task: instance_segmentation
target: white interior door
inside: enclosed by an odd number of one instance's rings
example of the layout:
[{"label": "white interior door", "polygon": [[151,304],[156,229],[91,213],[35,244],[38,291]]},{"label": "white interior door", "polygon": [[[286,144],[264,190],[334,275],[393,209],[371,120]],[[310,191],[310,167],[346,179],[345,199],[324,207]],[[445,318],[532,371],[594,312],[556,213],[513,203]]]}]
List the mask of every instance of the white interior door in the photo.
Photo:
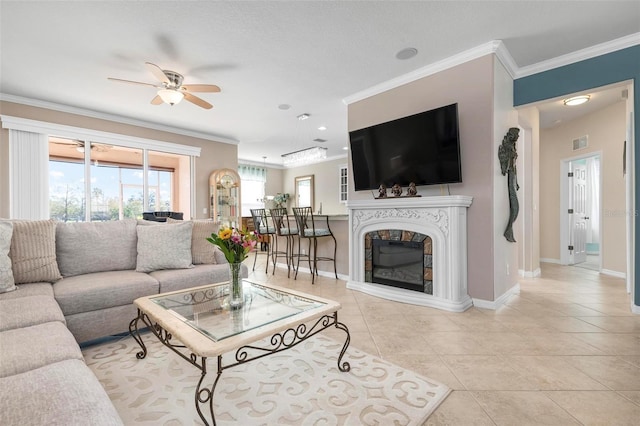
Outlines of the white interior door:
[{"label": "white interior door", "polygon": [[586,174],[587,173],[586,166],[583,162],[572,162],[571,167],[573,174],[571,181],[571,196],[570,200],[573,213],[570,214],[572,224],[570,246],[572,246],[570,264],[576,264],[586,261],[586,249],[587,223],[589,219],[587,215],[586,200],[587,181]]}]

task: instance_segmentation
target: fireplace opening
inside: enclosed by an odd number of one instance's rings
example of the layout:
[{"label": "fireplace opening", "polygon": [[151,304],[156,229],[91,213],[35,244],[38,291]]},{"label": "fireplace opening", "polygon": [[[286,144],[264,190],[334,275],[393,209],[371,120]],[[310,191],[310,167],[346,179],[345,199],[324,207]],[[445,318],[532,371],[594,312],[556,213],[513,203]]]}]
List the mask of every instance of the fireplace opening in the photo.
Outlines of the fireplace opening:
[{"label": "fireplace opening", "polygon": [[424,256],[423,243],[414,241],[401,241],[373,239],[372,256],[372,282],[387,285],[423,292],[425,291],[424,280]]}]

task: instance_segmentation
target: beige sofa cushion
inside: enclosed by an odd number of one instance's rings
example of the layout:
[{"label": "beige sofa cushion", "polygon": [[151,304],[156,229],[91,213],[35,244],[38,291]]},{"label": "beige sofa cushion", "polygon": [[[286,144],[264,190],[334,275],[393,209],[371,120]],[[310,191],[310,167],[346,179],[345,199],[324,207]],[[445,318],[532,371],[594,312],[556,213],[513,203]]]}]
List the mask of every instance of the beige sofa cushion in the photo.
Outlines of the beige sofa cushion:
[{"label": "beige sofa cushion", "polygon": [[[205,264],[214,264],[218,263],[216,260],[215,251],[219,249],[214,245],[208,242],[206,238],[211,236],[211,234],[218,232],[218,226],[213,220],[192,220],[193,226],[191,246],[192,256],[192,262],[194,265]],[[166,223],[183,223],[185,222],[169,218],[168,218]]]},{"label": "beige sofa cushion", "polygon": [[40,295],[4,300],[0,300],[0,331],[9,330],[31,326],[54,321],[65,323],[65,319],[59,305],[53,297]]},{"label": "beige sofa cushion", "polygon": [[12,268],[15,283],[54,282],[62,278],[56,260],[56,222],[52,220],[40,220],[36,221],[13,221],[13,232],[9,256],[12,262]]},{"label": "beige sofa cushion", "polygon": [[165,269],[175,269],[192,268],[191,242],[193,225],[190,221],[189,222],[175,223],[160,226],[145,226],[137,225],[137,232],[138,237],[137,248],[137,255],[136,272],[148,272]]},{"label": "beige sofa cushion", "polygon": [[9,253],[13,231],[13,224],[8,221],[0,221],[0,293],[4,293],[16,290],[15,282],[13,277],[11,260],[9,257]]},{"label": "beige sofa cushion", "polygon": [[64,277],[68,277],[97,272],[127,270],[136,269],[136,255],[137,239],[136,228],[137,222],[133,220],[123,220],[120,221],[68,223],[59,223],[56,230],[56,238],[57,258],[61,273]]}]

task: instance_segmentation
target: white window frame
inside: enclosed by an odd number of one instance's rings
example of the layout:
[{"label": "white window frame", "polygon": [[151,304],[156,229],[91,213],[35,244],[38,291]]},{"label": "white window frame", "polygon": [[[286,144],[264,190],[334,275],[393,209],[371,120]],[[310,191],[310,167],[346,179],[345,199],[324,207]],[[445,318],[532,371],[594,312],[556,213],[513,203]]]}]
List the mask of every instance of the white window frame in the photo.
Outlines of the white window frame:
[{"label": "white window frame", "polygon": [[339,166],[339,170],[338,175],[339,173],[338,186],[338,201],[342,204],[346,204],[348,200],[348,166],[345,164]]}]

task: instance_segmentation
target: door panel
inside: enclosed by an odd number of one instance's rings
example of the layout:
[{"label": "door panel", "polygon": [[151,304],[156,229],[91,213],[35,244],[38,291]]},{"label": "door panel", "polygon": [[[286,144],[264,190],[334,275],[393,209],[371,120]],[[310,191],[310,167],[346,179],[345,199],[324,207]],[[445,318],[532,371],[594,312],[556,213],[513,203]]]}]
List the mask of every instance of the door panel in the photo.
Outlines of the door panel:
[{"label": "door panel", "polygon": [[573,212],[571,216],[572,228],[570,244],[574,246],[571,258],[571,264],[581,263],[586,261],[586,247],[587,225],[588,219],[586,205],[586,190],[587,183],[586,174],[587,172],[585,164],[578,164],[574,162],[572,165],[573,174],[572,183],[572,196],[570,201]]}]

